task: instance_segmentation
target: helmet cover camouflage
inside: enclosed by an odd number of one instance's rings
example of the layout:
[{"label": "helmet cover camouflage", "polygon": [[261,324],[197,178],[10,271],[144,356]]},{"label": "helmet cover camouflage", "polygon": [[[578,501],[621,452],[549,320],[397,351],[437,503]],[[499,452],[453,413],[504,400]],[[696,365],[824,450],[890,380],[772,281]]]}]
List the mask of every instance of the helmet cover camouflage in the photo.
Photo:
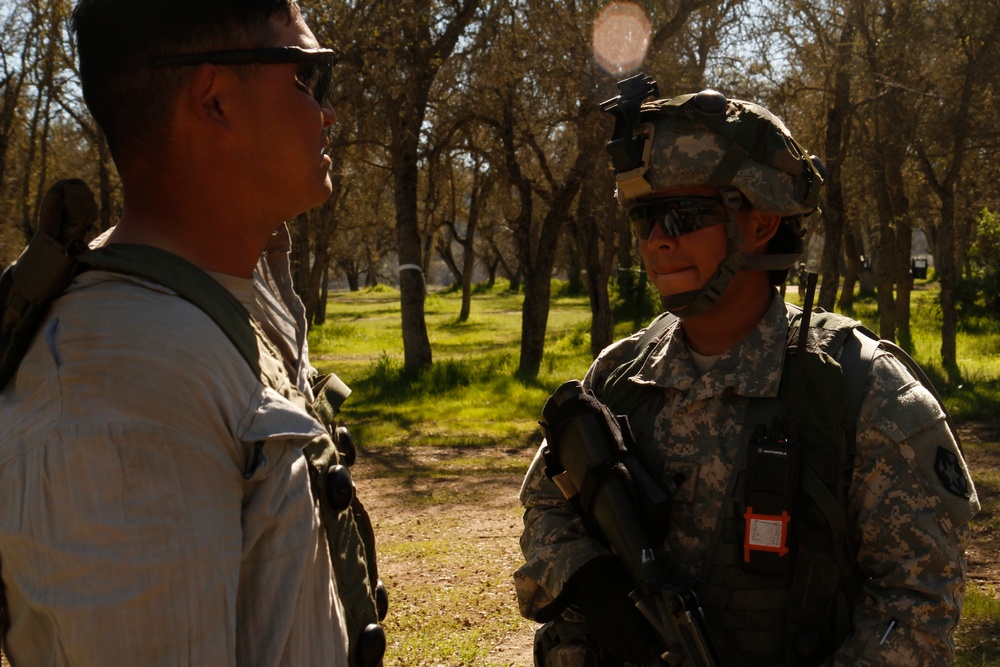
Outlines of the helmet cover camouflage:
[{"label": "helmet cover camouflage", "polygon": [[811,214],[817,208],[822,177],[813,161],[791,135],[781,120],[763,107],[749,102],[727,99],[715,90],[705,90],[700,93],[642,103],[636,135],[647,133],[653,141],[647,141],[649,159],[642,168],[617,174],[617,198],[624,207],[640,197],[672,189],[695,186],[736,187],[754,208],[762,212],[787,217]]}]

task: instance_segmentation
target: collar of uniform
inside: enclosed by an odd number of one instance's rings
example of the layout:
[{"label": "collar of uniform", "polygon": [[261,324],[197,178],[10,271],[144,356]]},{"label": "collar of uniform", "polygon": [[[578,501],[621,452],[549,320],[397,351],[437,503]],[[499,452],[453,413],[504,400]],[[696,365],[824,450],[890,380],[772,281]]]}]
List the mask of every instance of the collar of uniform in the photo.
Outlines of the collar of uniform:
[{"label": "collar of uniform", "polygon": [[718,391],[730,388],[738,395],[754,398],[777,396],[785,354],[788,326],[787,313],[784,301],[775,293],[770,306],[754,330],[745,338],[724,354],[706,374],[706,379],[718,383]]},{"label": "collar of uniform", "polygon": [[755,329],[748,336],[722,355],[708,371],[702,375],[695,364],[684,340],[682,328],[676,324],[669,327],[633,380],[638,383],[695,392],[689,399],[694,400],[710,397],[731,389],[737,395],[749,397],[777,397],[784,358],[788,325],[784,301],[776,295]]},{"label": "collar of uniform", "polygon": [[254,311],[253,304],[254,300],[253,291],[253,282],[252,278],[246,278],[239,276],[208,271],[207,273],[224,287],[237,298],[244,307],[251,313]]},{"label": "collar of uniform", "polygon": [[661,338],[656,342],[654,348],[638,371],[631,379],[633,383],[687,391],[691,388],[701,375],[689,352],[679,320],[668,326]]}]

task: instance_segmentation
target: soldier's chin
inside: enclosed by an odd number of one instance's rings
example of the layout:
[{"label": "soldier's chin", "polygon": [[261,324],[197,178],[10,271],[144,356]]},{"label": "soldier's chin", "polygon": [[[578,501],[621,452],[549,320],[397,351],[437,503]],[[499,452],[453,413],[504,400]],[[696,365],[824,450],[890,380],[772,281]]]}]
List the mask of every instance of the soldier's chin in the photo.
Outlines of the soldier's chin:
[{"label": "soldier's chin", "polygon": [[699,290],[667,295],[661,295],[661,305],[664,310],[683,319],[685,316],[696,314],[691,312],[690,308],[700,292]]}]

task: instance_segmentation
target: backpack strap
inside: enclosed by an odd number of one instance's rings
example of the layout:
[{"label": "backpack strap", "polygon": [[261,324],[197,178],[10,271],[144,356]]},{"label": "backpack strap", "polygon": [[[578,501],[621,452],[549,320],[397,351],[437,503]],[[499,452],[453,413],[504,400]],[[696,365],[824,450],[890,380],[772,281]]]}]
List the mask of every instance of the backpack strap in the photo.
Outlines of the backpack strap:
[{"label": "backpack strap", "polygon": [[652,343],[658,343],[667,329],[678,320],[678,317],[668,312],[664,312],[652,321],[644,333],[639,339],[636,344],[635,349],[637,353],[642,352],[647,346],[651,347],[647,350],[646,357],[655,345],[649,346]]},{"label": "backpack strap", "polygon": [[165,286],[196,306],[213,320],[234,345],[257,377],[261,372],[257,338],[251,322],[250,314],[234,295],[200,268],[177,255],[151,246],[131,244],[113,244],[85,251],[78,256],[78,262],[88,268],[106,270],[140,277]]},{"label": "backpack strap", "polygon": [[961,445],[958,432],[951,416],[933,383],[913,357],[902,348],[891,341],[879,338],[877,334],[859,323],[852,330],[852,335],[847,339],[837,360],[842,366],[847,389],[848,407],[845,422],[845,428],[850,438],[848,443],[851,447],[850,453],[852,457],[857,421],[860,416],[866,381],[876,353],[880,350],[888,352],[902,364],[914,379],[930,392],[944,413],[946,422],[961,452]]},{"label": "backpack strap", "polygon": [[853,461],[856,447],[857,423],[859,419],[867,381],[875,355],[882,346],[880,341],[874,333],[859,323],[852,330],[836,358],[842,369],[846,392],[846,409],[844,419],[844,427],[847,449],[847,461]]},{"label": "backpack strap", "polygon": [[[233,344],[255,374],[260,375],[259,351],[251,315],[233,294],[201,269],[178,255],[150,246],[134,244],[113,244],[83,251],[76,259],[85,268],[104,270],[136,276],[163,285],[194,305],[211,318]],[[313,388],[316,400],[312,406],[325,425],[335,422],[335,415],[352,391],[335,374],[331,373],[317,380]]]},{"label": "backpack strap", "polygon": [[627,362],[616,368],[609,374],[599,392],[600,399],[618,415],[629,415],[649,400],[649,393],[642,388],[627,381],[637,374],[662,338],[667,329],[678,320],[677,316],[664,312],[652,322],[634,344],[631,361]]}]

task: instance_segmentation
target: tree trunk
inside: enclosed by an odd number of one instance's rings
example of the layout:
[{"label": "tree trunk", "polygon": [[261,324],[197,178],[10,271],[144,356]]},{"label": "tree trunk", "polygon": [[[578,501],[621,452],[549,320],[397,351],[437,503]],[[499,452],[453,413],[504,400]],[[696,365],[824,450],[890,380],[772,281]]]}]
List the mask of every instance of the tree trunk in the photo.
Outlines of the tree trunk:
[{"label": "tree trunk", "polygon": [[104,132],[99,130],[96,132],[98,148],[98,167],[99,201],[100,209],[99,218],[101,231],[107,231],[116,222],[112,219],[111,188],[111,157]]},{"label": "tree trunk", "polygon": [[[331,176],[332,190],[330,197],[318,208],[310,211],[302,232],[305,239],[305,247],[299,249],[306,253],[298,258],[299,273],[305,281],[297,286],[305,307],[307,322],[312,323],[319,311],[325,307],[323,292],[331,261],[330,249],[333,236],[337,228],[336,210],[343,190],[344,177],[338,173]],[[309,251],[310,244],[312,248],[311,255]]]},{"label": "tree trunk", "polygon": [[618,205],[607,195],[611,185],[607,183],[607,175],[603,170],[596,173],[590,172],[588,184],[581,189],[576,216],[570,224],[574,249],[573,256],[580,259],[583,270],[583,282],[590,301],[591,313],[591,353],[594,358],[613,341],[613,319],[611,311],[608,285],[618,249],[617,236],[617,221]]},{"label": "tree trunk", "polygon": [[880,241],[877,255],[873,259],[873,266],[876,276],[876,287],[879,321],[879,336],[890,341],[895,341],[894,260],[894,237],[891,220],[880,220]]},{"label": "tree trunk", "polygon": [[327,312],[327,307],[329,296],[329,262],[328,260],[325,268],[324,268],[320,293],[320,302],[314,317],[314,324],[318,326],[325,324]]},{"label": "tree trunk", "polygon": [[311,210],[298,214],[290,230],[291,238],[290,263],[294,290],[301,298],[309,283],[309,259],[310,251],[309,228],[311,224]]},{"label": "tree trunk", "polygon": [[462,271],[458,265],[451,248],[451,244],[453,240],[458,240],[457,231],[455,227],[454,221],[442,223],[446,230],[442,238],[439,238],[436,247],[438,256],[445,264],[451,273],[454,284],[460,284],[462,279]]},{"label": "tree trunk", "polygon": [[[875,148],[880,158],[876,166],[875,192],[878,205],[878,254],[876,258],[876,285],[879,310],[879,334],[881,338],[893,341],[897,340],[897,316],[895,290],[900,277],[898,268],[899,234],[906,238],[905,232],[901,232],[908,216],[909,204],[905,194],[902,175],[903,151],[896,140],[883,138],[877,141]],[[882,136],[892,133],[882,128]]]},{"label": "tree trunk", "polygon": [[547,325],[547,319],[550,308],[551,284],[551,262],[542,261],[535,266],[530,276],[526,275],[524,283],[524,301],[522,307],[522,329],[518,375],[532,379],[538,375],[544,350],[544,341]]},{"label": "tree trunk", "polygon": [[395,190],[394,195],[398,255],[400,267],[399,277],[402,333],[404,352],[404,372],[413,373],[432,364],[432,353],[425,320],[426,271],[430,253],[424,251],[418,216],[418,194],[420,135],[426,117],[432,86],[441,67],[452,55],[456,45],[471,22],[479,6],[479,0],[464,0],[446,20],[434,12],[431,2],[424,0],[395,8],[392,20],[396,26],[387,29],[383,44],[394,44],[392,72],[398,84],[392,99],[394,114],[389,132]]},{"label": "tree trunk", "polygon": [[895,321],[897,339],[901,347],[912,352],[912,338],[910,328],[910,306],[912,287],[913,282],[910,263],[910,259],[912,243],[912,229],[908,223],[902,222],[896,226],[895,280],[896,284]]},{"label": "tree trunk", "polygon": [[341,267],[345,275],[345,277],[348,283],[349,291],[354,292],[359,291],[360,287],[359,279],[360,277],[360,272],[355,264],[352,263],[349,268],[342,264]]},{"label": "tree trunk", "polygon": [[463,263],[461,275],[462,281],[462,302],[459,317],[460,323],[468,320],[471,313],[472,280],[474,271],[476,256],[473,241],[479,213],[477,202],[477,193],[474,192],[470,209],[469,218],[465,237],[462,242],[463,248]]},{"label": "tree trunk", "polygon": [[550,201],[549,209],[542,221],[535,253],[531,252],[530,225],[523,232],[522,239],[527,238],[527,245],[521,248],[521,265],[525,271],[524,287],[525,299],[522,310],[522,338],[518,374],[524,377],[536,377],[540,369],[544,348],[544,341],[550,304],[552,270],[561,227],[578,192],[589,162],[594,158],[585,151],[579,151],[575,163],[563,182],[559,184]]},{"label": "tree trunk", "polygon": [[957,361],[957,314],[955,304],[954,291],[956,275],[954,244],[955,238],[954,226],[955,216],[955,205],[954,192],[950,190],[941,193],[941,215],[938,239],[938,250],[935,256],[935,266],[940,283],[940,302],[942,314],[942,336],[940,349],[942,365],[949,374],[952,381],[958,381],[959,375]]},{"label": "tree trunk", "polygon": [[32,27],[24,32],[20,52],[17,56],[11,55],[11,62],[20,62],[20,67],[9,73],[0,86],[0,140],[0,199],[3,195],[6,183],[6,167],[8,163],[8,152],[11,147],[11,140],[15,122],[20,121],[19,106],[23,89],[30,71],[28,55],[33,47],[32,37],[38,34],[37,24],[41,17],[35,14],[32,18]]},{"label": "tree trunk", "polygon": [[500,258],[495,254],[491,257],[487,257],[485,263],[488,276],[487,282],[487,286],[492,289],[496,282],[496,276],[500,261]]},{"label": "tree trunk", "polygon": [[855,286],[861,270],[859,243],[856,236],[852,231],[844,235],[845,264],[844,279],[838,303],[838,307],[841,312],[849,313],[853,312],[853,299]]},{"label": "tree trunk", "polygon": [[426,285],[423,271],[422,242],[417,216],[418,150],[418,137],[421,119],[412,118],[410,114],[403,114],[399,119],[398,135],[393,142],[395,148],[393,164],[394,168],[397,241],[400,269],[399,277],[401,308],[402,334],[404,350],[404,371],[412,373],[432,364],[432,354],[425,319],[425,305]]},{"label": "tree trunk", "polygon": [[34,200],[31,196],[32,174],[35,159],[37,146],[39,141],[39,125],[42,121],[42,113],[43,95],[40,94],[36,96],[27,138],[28,151],[24,164],[24,169],[21,186],[21,228],[25,245],[33,237],[35,221],[34,213],[31,209],[30,202]]},{"label": "tree trunk", "polygon": [[[895,281],[895,245],[896,236],[894,232],[892,214],[889,209],[879,205],[878,238],[878,253],[872,258],[872,269],[875,273],[875,287],[879,318],[878,327],[879,337],[888,340],[896,341],[896,306],[893,288]],[[875,198],[882,199],[877,194]]]},{"label": "tree trunk", "polygon": [[842,255],[845,224],[845,212],[842,177],[845,148],[849,142],[851,117],[850,104],[851,85],[849,68],[851,60],[854,37],[854,25],[848,20],[840,35],[834,80],[833,102],[827,112],[825,147],[827,160],[826,167],[826,198],[823,215],[825,238],[821,266],[822,281],[817,304],[827,310],[832,310],[838,292],[840,259]]}]

